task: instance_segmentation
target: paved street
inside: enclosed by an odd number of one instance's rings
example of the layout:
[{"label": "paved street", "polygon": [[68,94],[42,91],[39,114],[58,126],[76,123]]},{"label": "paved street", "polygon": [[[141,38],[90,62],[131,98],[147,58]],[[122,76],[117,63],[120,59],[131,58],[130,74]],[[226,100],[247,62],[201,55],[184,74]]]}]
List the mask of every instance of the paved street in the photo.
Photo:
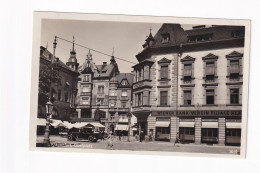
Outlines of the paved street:
[{"label": "paved street", "polygon": [[[114,140],[114,149],[117,150],[123,150],[146,151],[157,151],[180,152],[203,153],[229,154],[238,154],[240,151],[240,147],[232,146],[227,146],[207,145],[203,144],[199,145],[191,144],[177,144],[173,147],[173,143],[167,142],[157,142],[159,141],[151,142],[142,142],[136,141],[134,137],[132,137],[130,142],[127,142],[127,137],[125,137],[120,141],[117,139]],[[106,148],[107,144],[107,141],[100,141],[94,142],[92,143],[84,140],[80,141],[67,141],[67,138],[58,136],[50,136],[52,147],[75,148],[98,149],[108,149],[110,148]],[[43,140],[43,136],[38,136],[37,139],[37,143],[41,143]]]}]

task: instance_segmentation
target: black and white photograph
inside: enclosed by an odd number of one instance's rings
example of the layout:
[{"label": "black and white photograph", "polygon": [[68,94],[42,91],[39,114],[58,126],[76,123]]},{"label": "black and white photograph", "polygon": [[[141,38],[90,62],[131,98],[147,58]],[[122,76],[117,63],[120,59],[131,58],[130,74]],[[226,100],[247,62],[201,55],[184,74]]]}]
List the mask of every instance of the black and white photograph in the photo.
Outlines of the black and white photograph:
[{"label": "black and white photograph", "polygon": [[165,155],[186,155],[220,157],[245,157],[246,144],[248,91],[250,20],[209,19],[162,17],[110,15],[57,13],[53,12],[34,12],[32,68],[30,119],[30,150],[74,152],[90,152]]}]

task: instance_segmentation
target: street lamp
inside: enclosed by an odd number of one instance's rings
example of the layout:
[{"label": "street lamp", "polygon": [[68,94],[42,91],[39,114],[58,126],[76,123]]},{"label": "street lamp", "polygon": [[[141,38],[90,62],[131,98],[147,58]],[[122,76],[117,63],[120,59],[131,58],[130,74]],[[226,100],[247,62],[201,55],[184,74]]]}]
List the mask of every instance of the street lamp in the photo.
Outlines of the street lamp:
[{"label": "street lamp", "polygon": [[51,146],[50,143],[49,135],[50,129],[49,130],[50,122],[50,117],[52,113],[53,107],[53,105],[50,101],[50,99],[46,104],[46,126],[44,136],[44,140],[43,142],[45,147],[49,147]]}]

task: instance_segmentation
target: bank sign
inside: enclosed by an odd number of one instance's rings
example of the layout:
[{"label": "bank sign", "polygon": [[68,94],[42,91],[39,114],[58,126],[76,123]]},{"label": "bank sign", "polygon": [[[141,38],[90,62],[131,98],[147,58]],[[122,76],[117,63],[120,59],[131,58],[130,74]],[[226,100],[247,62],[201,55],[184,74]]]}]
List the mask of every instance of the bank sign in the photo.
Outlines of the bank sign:
[{"label": "bank sign", "polygon": [[242,115],[242,111],[240,110],[213,110],[205,111],[207,110],[203,110],[199,111],[154,111],[152,112],[152,116],[163,116],[167,117],[168,116],[240,116]]}]

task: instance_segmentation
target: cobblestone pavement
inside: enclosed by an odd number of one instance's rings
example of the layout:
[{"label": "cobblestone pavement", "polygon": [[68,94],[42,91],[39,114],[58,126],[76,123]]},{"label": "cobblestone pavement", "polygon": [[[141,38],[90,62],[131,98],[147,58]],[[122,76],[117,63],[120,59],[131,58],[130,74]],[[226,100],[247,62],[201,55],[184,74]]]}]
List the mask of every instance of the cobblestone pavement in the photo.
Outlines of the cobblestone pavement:
[{"label": "cobblestone pavement", "polygon": [[[174,147],[174,143],[170,142],[157,141],[149,142],[143,142],[135,141],[137,140],[133,137],[130,138],[130,142],[127,142],[127,137],[123,137],[120,142],[117,137],[113,142],[114,146],[114,150],[122,150],[145,151],[156,151],[179,152],[201,153],[224,154],[229,154],[238,155],[240,152],[240,147],[238,146],[227,146],[209,145],[203,144],[199,145],[193,144],[176,144]],[[52,145],[52,147],[75,148],[98,149],[110,149],[108,148],[107,147],[107,141],[103,141],[99,140],[96,142],[88,142],[87,140],[73,141],[68,141],[66,137],[56,136],[50,136],[50,140]],[[38,136],[37,139],[37,143],[42,143],[43,139],[43,136]]]}]

